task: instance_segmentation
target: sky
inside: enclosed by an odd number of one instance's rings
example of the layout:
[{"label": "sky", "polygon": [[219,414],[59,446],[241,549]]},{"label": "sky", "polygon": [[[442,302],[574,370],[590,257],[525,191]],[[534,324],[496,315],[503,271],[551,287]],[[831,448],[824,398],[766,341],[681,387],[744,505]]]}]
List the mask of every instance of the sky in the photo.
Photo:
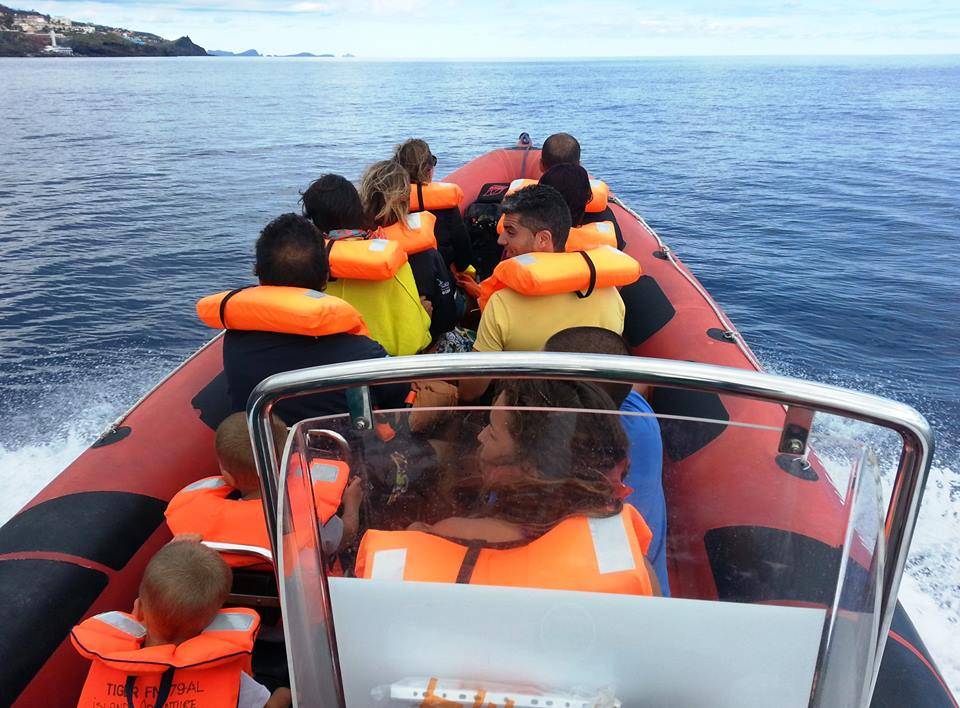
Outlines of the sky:
[{"label": "sky", "polygon": [[162,3],[143,0],[4,0],[4,4],[70,18],[155,33],[172,40],[185,34],[205,48],[238,51],[253,48],[265,54],[313,53],[351,53],[364,58],[535,58],[724,55],[960,54],[960,0],[794,0],[759,2],[755,0],[652,0],[646,3],[623,0],[535,0],[170,0]]}]

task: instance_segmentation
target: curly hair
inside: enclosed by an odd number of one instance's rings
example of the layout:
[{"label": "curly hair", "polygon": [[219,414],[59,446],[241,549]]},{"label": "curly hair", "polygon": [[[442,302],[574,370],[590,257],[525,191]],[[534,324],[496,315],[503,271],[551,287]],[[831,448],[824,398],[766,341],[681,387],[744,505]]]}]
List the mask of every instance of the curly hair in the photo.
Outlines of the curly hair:
[{"label": "curly hair", "polygon": [[394,160],[384,160],[372,164],[363,176],[360,187],[360,195],[368,221],[378,226],[388,226],[405,220],[409,212],[410,177],[406,169]]},{"label": "curly hair", "polygon": [[[509,380],[502,386],[498,400],[504,406],[539,410],[510,410],[507,427],[515,447],[515,455],[510,462],[519,472],[508,479],[490,483],[485,492],[493,492],[493,501],[484,514],[535,529],[545,529],[572,515],[605,516],[619,511],[623,504],[615,493],[610,473],[628,459],[629,444],[610,396],[593,383],[572,381],[528,380]],[[542,408],[559,408],[558,412],[544,412]]]},{"label": "curly hair", "polygon": [[407,170],[412,181],[416,183],[429,183],[434,164],[432,153],[427,142],[420,139],[409,139],[401,144],[396,146],[393,159]]}]

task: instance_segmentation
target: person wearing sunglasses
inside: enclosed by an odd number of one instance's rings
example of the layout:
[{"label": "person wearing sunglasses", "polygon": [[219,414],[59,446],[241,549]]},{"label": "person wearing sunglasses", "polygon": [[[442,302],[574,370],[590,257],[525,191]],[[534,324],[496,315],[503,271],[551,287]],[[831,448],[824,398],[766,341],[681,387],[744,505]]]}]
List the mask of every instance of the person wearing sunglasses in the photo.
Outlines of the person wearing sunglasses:
[{"label": "person wearing sunglasses", "polygon": [[395,147],[393,159],[406,169],[410,176],[410,212],[429,211],[437,218],[435,230],[439,250],[448,268],[452,266],[456,272],[461,272],[476,264],[467,230],[460,211],[460,204],[463,195],[458,185],[434,181],[434,174],[438,159],[424,140],[411,138]]}]

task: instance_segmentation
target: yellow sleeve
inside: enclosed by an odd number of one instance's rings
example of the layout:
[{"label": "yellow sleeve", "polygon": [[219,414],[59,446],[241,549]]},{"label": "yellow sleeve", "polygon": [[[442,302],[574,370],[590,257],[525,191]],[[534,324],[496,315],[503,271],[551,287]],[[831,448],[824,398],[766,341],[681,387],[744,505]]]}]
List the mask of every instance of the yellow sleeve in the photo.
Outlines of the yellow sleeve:
[{"label": "yellow sleeve", "polygon": [[491,297],[483,311],[477,333],[477,337],[474,346],[474,351],[483,352],[490,352],[503,351],[509,330],[509,310],[505,307],[501,297],[501,293],[497,292]]}]

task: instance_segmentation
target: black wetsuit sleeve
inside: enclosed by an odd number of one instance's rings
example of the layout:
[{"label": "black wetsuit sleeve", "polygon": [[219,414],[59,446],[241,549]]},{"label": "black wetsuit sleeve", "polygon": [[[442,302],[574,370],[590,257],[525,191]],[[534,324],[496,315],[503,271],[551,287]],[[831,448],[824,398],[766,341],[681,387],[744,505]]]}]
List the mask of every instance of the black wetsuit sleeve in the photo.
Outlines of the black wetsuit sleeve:
[{"label": "black wetsuit sleeve", "polygon": [[435,232],[437,236],[439,249],[447,267],[454,265],[459,272],[472,265],[476,265],[475,258],[468,232],[459,208],[452,208],[432,211],[436,218]]},{"label": "black wetsuit sleeve", "polygon": [[618,249],[623,250],[626,244],[622,234],[621,229],[611,207],[608,206],[603,212],[593,213],[585,213],[583,221],[584,224],[606,221],[611,221],[614,226],[617,241]]},{"label": "black wetsuit sleeve", "polygon": [[430,252],[433,260],[433,282],[431,294],[427,296],[433,307],[430,330],[433,339],[453,329],[457,323],[458,317],[454,286],[452,281],[452,277],[442,257],[437,250]]},{"label": "black wetsuit sleeve", "polygon": [[[397,383],[377,386],[370,388],[374,406],[378,408],[404,408],[406,397],[410,390],[410,383]],[[388,357],[387,353],[379,343],[373,340],[366,340],[363,355],[356,358],[373,359]]]}]

